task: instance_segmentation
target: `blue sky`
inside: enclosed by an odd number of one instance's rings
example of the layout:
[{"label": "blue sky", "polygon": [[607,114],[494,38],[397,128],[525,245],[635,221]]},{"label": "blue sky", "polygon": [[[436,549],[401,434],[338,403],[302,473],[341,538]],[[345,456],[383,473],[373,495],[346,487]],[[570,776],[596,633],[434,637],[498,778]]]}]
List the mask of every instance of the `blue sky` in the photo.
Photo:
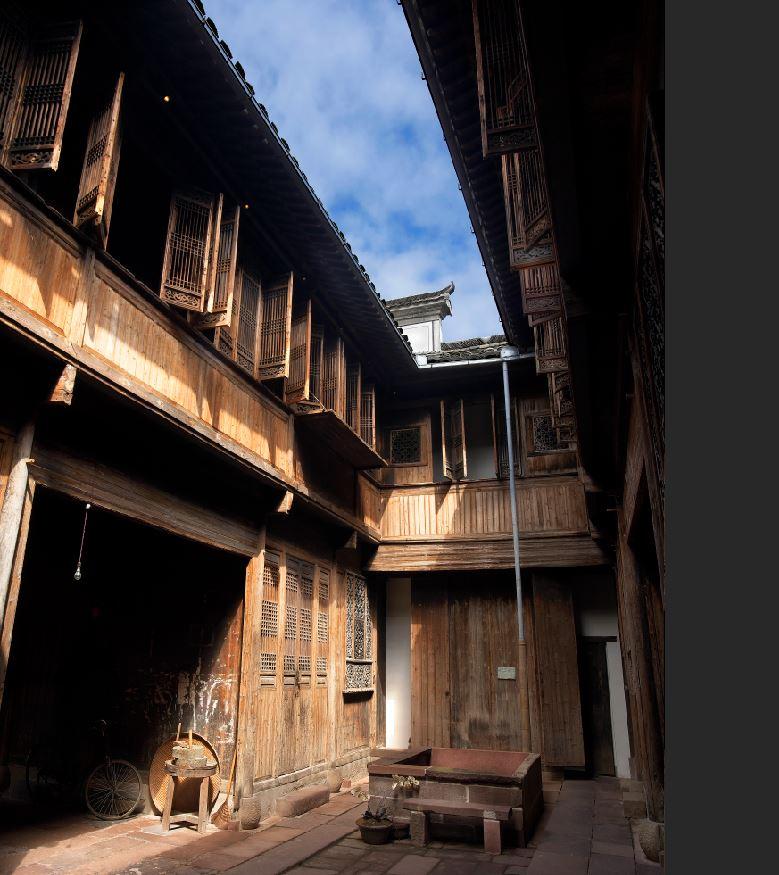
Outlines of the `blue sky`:
[{"label": "blue sky", "polygon": [[461,193],[401,7],[393,0],[206,0],[206,9],[255,88],[257,99],[264,104],[328,211],[344,233],[384,299],[437,289],[454,280],[453,315],[443,323],[445,341],[503,332]]}]

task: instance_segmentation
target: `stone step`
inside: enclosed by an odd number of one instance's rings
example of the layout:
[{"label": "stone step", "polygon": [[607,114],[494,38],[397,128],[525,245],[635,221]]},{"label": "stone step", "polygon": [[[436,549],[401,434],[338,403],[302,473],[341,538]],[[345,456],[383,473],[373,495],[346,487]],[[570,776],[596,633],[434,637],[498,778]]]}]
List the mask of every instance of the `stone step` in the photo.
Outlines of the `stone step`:
[{"label": "stone step", "polygon": [[281,817],[289,817],[298,816],[329,801],[330,794],[329,789],[326,785],[316,785],[314,786],[306,787],[288,794],[277,801],[276,806],[276,813]]},{"label": "stone step", "polygon": [[623,792],[622,797],[623,810],[626,818],[630,819],[635,818],[645,818],[647,813],[646,808],[646,802],[643,792]]}]

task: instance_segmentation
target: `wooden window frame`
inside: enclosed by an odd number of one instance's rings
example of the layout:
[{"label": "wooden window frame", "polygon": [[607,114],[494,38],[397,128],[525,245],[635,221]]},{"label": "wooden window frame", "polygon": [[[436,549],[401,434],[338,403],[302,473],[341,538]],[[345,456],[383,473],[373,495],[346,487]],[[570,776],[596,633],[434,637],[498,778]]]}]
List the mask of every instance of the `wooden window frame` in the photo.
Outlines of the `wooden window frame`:
[{"label": "wooden window frame", "polygon": [[[467,460],[467,450],[464,415],[464,405],[463,398],[451,400],[440,400],[442,456],[442,467],[444,479],[458,481],[466,479],[468,475]],[[453,427],[459,419],[460,434],[461,434],[461,457],[458,461],[454,446],[455,434]]]},{"label": "wooden window frame", "polygon": [[[423,458],[423,452],[422,431],[423,425],[420,423],[393,427],[388,429],[388,462],[392,468],[421,467],[427,464]],[[419,455],[418,460],[410,462],[395,462],[392,457],[393,435],[399,432],[408,431],[415,430],[418,435],[418,439]]]},{"label": "wooden window frame", "polygon": [[[346,571],[344,577],[346,608],[345,637],[345,658],[346,666],[343,693],[346,695],[375,692],[374,660],[372,636],[373,628],[368,587],[365,577],[354,572]],[[349,666],[368,666],[371,681],[369,685],[349,686]],[[355,648],[356,640],[355,629],[362,624],[364,648],[362,656],[357,656]],[[358,600],[355,585],[362,589],[364,610],[363,617],[357,616]]]},{"label": "wooden window frame", "polygon": [[289,404],[310,400],[312,328],[312,307],[310,298],[303,305],[303,310],[293,317],[291,327],[289,361],[289,374],[285,388],[285,401]]},{"label": "wooden window frame", "polygon": [[[264,285],[260,318],[258,359],[256,365],[256,377],[262,381],[289,377],[291,328],[294,278],[294,274],[291,272],[285,276]],[[269,331],[270,300],[272,295],[281,293],[286,289],[283,307],[284,311],[278,335],[284,350],[268,350],[269,337],[277,337]]]}]

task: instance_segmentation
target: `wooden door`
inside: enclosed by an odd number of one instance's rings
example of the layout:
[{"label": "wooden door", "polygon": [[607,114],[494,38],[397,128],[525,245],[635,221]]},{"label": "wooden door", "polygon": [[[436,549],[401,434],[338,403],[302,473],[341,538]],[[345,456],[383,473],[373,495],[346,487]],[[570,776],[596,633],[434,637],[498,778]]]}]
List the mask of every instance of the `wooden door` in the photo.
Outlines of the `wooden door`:
[{"label": "wooden door", "polygon": [[584,639],[580,649],[582,705],[583,721],[587,752],[588,770],[594,775],[615,776],[615,770],[606,649],[606,641],[600,640]]},{"label": "wooden door", "polygon": [[580,698],[576,632],[571,589],[567,581],[542,573],[533,574],[534,625],[543,746],[543,758],[545,766],[585,768],[585,756]]},{"label": "wooden door", "polygon": [[411,634],[412,657],[411,662],[411,746],[450,747],[450,696],[449,681],[450,661],[449,652],[450,636],[447,587],[428,581],[420,582],[412,579]]}]

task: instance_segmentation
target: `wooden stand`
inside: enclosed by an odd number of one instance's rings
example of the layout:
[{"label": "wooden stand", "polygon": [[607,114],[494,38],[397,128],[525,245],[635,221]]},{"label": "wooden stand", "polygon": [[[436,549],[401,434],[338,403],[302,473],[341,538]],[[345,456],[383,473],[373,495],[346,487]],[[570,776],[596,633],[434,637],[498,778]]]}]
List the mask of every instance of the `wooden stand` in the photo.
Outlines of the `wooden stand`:
[{"label": "wooden stand", "polygon": [[[208,821],[208,799],[209,779],[217,772],[218,764],[201,768],[178,767],[169,760],[165,762],[165,772],[172,777],[167,786],[165,802],[162,815],[162,832],[169,832],[171,823],[185,822],[190,823],[196,823],[198,833],[206,833]],[[191,779],[200,779],[199,804],[197,816],[193,813],[184,813],[171,816],[171,812],[175,788],[175,777]]]}]

